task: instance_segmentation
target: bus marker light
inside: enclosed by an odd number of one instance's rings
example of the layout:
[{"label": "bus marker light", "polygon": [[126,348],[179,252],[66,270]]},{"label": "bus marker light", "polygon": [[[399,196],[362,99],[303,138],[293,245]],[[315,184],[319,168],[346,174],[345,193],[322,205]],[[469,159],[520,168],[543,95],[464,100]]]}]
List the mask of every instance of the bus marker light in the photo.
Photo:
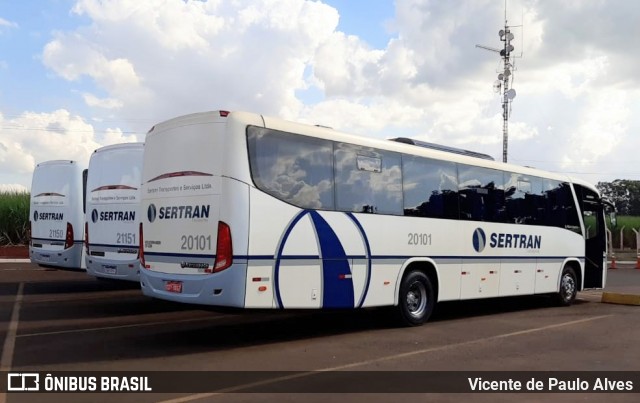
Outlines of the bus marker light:
[{"label": "bus marker light", "polygon": [[85,240],[84,238],[85,248],[88,255],[89,253],[89,237],[88,222],[85,222]]},{"label": "bus marker light", "polygon": [[265,286],[260,286],[259,288],[258,286],[258,291],[263,292],[267,290],[267,287]]},{"label": "bus marker light", "polygon": [[73,227],[71,223],[67,222],[66,232],[66,236],[65,240],[64,249],[68,249],[72,247],[74,243],[74,234]]},{"label": "bus marker light", "polygon": [[[215,273],[222,271],[230,267],[233,262],[233,256],[232,239],[230,226],[221,221],[218,224],[217,244],[217,248],[214,266],[212,270]],[[211,272],[206,270],[205,270],[205,272]]]},{"label": "bus marker light", "polygon": [[385,285],[389,285],[390,283],[390,281],[384,281],[383,285],[384,284]]},{"label": "bus marker light", "polygon": [[143,226],[142,222],[140,222],[139,227],[139,241],[138,256],[140,264],[144,267],[148,269],[150,267],[145,264],[144,249],[144,241]]}]

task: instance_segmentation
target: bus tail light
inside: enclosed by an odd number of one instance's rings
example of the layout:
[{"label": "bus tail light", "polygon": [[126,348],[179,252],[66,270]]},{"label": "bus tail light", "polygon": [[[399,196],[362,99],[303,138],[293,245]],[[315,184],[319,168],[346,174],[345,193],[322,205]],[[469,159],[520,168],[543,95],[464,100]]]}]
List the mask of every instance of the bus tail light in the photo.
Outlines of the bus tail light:
[{"label": "bus tail light", "polygon": [[29,223],[28,232],[29,245],[32,246],[32,222],[30,219]]},{"label": "bus tail light", "polygon": [[230,228],[225,222],[219,221],[218,226],[217,243],[215,263],[212,272],[216,273],[224,270],[231,266],[233,262],[233,256],[231,232]]},{"label": "bus tail light", "polygon": [[68,249],[72,247],[74,243],[74,233],[72,224],[68,222],[67,221],[66,234],[64,249]]},{"label": "bus tail light", "polygon": [[140,263],[140,264],[143,268],[147,268],[145,266],[144,251],[143,246],[144,248],[143,230],[143,226],[142,221],[139,225],[139,245],[138,256]]},{"label": "bus tail light", "polygon": [[89,231],[88,222],[85,222],[85,236],[84,238],[85,246],[87,254],[89,254]]}]

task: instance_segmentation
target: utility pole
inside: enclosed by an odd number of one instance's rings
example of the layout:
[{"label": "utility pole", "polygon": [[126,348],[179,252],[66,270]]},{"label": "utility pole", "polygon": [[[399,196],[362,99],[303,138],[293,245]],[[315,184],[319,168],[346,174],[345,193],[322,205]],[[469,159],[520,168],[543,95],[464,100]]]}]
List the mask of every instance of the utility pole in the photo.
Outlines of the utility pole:
[{"label": "utility pole", "polygon": [[501,41],[504,42],[503,47],[500,49],[477,44],[475,47],[499,53],[502,60],[502,68],[498,75],[493,87],[495,92],[499,93],[502,91],[501,99],[502,103],[503,131],[503,162],[507,163],[508,155],[508,121],[511,109],[510,105],[516,94],[515,89],[510,88],[513,81],[513,74],[515,62],[515,56],[511,56],[515,47],[510,43],[514,39],[514,35],[510,29],[517,26],[509,26],[506,16],[506,0],[505,1],[505,22],[504,29],[500,29],[498,33]]}]

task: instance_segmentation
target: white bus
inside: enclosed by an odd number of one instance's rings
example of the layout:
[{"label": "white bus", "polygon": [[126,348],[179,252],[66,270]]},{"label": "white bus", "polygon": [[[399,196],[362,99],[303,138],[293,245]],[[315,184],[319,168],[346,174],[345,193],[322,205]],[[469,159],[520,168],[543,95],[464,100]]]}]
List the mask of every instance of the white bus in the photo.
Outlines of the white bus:
[{"label": "white bus", "polygon": [[85,227],[86,263],[87,273],[100,279],[118,279],[139,282],[138,240],[140,189],[144,143],[126,143],[103,147],[95,150],[90,159],[87,183],[87,202]]},{"label": "white bus", "polygon": [[590,184],[553,173],[491,161],[463,151],[458,153],[434,149],[407,139],[375,140],[341,133],[328,128],[299,124],[249,113],[219,111],[182,116],[154,126],[146,136],[142,183],[140,246],[142,291],[148,296],[182,302],[245,308],[354,308],[393,306],[399,318],[409,326],[426,322],[436,302],[516,295],[553,294],[561,305],[570,305],[579,289],[604,287],[606,277],[604,211],[598,191]]},{"label": "white bus", "polygon": [[85,269],[83,256],[84,204],[86,176],[87,172],[77,161],[67,160],[54,160],[37,164],[33,174],[32,180],[30,202],[30,258],[32,262],[43,266],[47,266]]}]

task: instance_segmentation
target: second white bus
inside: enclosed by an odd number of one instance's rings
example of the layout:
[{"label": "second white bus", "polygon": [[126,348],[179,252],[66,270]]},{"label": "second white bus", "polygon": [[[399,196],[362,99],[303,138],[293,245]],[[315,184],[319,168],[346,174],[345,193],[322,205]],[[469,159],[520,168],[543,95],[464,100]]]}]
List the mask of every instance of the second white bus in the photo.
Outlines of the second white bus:
[{"label": "second white bus", "polygon": [[250,113],[217,111],[184,116],[155,125],[146,136],[142,183],[140,238],[142,291],[147,295],[172,301],[244,308],[354,308],[393,306],[399,318],[407,325],[418,325],[427,320],[437,302],[516,295],[553,294],[560,304],[569,306],[580,289],[604,287],[606,278],[604,205],[594,185],[560,175],[456,153],[436,150],[408,140],[374,140],[342,133],[326,128],[294,123]]},{"label": "second white bus", "polygon": [[87,183],[87,200],[85,230],[86,263],[87,273],[100,279],[111,279],[139,281],[138,239],[140,191],[141,176],[144,143],[125,143],[103,147],[95,150],[90,159]]}]

